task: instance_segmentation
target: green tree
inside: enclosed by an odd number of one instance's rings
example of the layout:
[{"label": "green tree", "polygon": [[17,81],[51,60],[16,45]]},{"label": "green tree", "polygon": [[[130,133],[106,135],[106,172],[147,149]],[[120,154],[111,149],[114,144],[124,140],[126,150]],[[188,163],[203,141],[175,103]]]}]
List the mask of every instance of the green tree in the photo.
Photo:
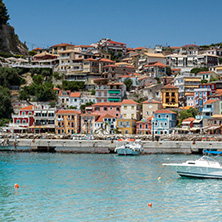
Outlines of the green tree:
[{"label": "green tree", "polygon": [[180,112],[178,118],[179,118],[179,122],[178,126],[180,127],[182,124],[182,122],[183,120],[188,118],[191,117],[196,118],[194,117],[198,114],[198,110],[194,108],[190,107],[192,108],[187,109],[189,110],[184,110]]},{"label": "green tree", "polygon": [[207,83],[209,81],[205,80],[201,80],[201,84]]},{"label": "green tree", "polygon": [[28,54],[31,56],[33,56],[37,54],[37,52],[32,50],[33,51],[29,51]]},{"label": "green tree", "polygon": [[0,86],[0,102],[1,100],[0,107],[0,119],[5,118],[9,119],[10,117],[11,119],[11,115],[13,112],[13,108],[11,102],[10,95],[11,97],[10,93],[9,89],[8,89],[4,87]]},{"label": "green tree", "polygon": [[172,67],[168,66],[166,68],[166,74],[167,76],[171,76],[171,68]]},{"label": "green tree", "polygon": [[95,95],[95,91],[96,93],[95,89],[92,89],[91,91],[91,95]]},{"label": "green tree", "polygon": [[39,85],[43,84],[44,79],[42,75],[34,75],[33,78],[33,80],[35,84],[39,84]]},{"label": "green tree", "polygon": [[8,24],[8,22],[10,18],[8,14],[7,8],[6,7],[2,0],[0,0],[0,25]]},{"label": "green tree", "polygon": [[82,81],[71,81],[63,80],[62,82],[62,86],[64,90],[79,91],[84,89],[84,82]]},{"label": "green tree", "polygon": [[206,67],[201,67],[203,68],[195,68],[191,69],[191,71],[189,72],[197,74],[198,73],[203,71],[207,71],[210,70]]},{"label": "green tree", "polygon": [[91,101],[89,102],[88,102],[84,104],[83,103],[80,107],[80,109],[84,114],[85,112],[85,107],[90,106],[93,104],[95,104]]},{"label": "green tree", "polygon": [[130,78],[126,78],[128,79],[125,79],[124,83],[126,86],[126,90],[129,91],[130,91],[131,87],[133,83],[133,82]]}]

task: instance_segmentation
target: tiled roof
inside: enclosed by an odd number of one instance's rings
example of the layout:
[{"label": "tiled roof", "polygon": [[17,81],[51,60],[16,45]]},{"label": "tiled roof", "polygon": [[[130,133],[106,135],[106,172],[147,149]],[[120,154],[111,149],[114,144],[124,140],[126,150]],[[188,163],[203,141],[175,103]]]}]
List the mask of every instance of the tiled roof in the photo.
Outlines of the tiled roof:
[{"label": "tiled roof", "polygon": [[75,110],[58,110],[57,114],[79,114],[80,116],[81,113]]},{"label": "tiled roof", "polygon": [[28,105],[30,106],[27,106],[23,108],[19,109],[22,110],[34,110],[34,106],[32,105]]},{"label": "tiled roof", "polygon": [[157,113],[166,113],[177,114],[175,112],[168,110],[158,110],[154,112]]},{"label": "tiled roof", "polygon": [[87,58],[89,59],[84,59],[84,61],[99,61],[91,58]]},{"label": "tiled roof", "polygon": [[104,118],[117,118],[117,117],[108,113],[106,114],[105,114]]},{"label": "tiled roof", "polygon": [[182,48],[187,47],[200,47],[198,45],[192,44],[188,44],[183,46],[182,47]]},{"label": "tiled roof", "polygon": [[179,88],[173,85],[169,84],[165,86],[161,89],[171,88],[175,89],[179,89]]},{"label": "tiled roof", "polygon": [[156,64],[150,65],[146,65],[143,67],[151,67],[155,66],[162,67],[166,67],[168,66],[164,64],[159,62],[154,63]]},{"label": "tiled roof", "polygon": [[188,93],[184,96],[194,96],[194,92],[192,93]]},{"label": "tiled roof", "polygon": [[98,60],[102,62],[114,63],[115,63],[115,62],[109,59],[100,58],[102,59]]},{"label": "tiled roof", "polygon": [[98,122],[103,122],[104,115],[103,117],[102,115],[95,121]]},{"label": "tiled roof", "polygon": [[180,47],[169,47],[172,49],[180,49]]},{"label": "tiled roof", "polygon": [[66,43],[60,43],[62,44],[58,44],[51,46],[51,48],[56,47],[69,46],[74,46],[74,45]]},{"label": "tiled roof", "polygon": [[81,96],[81,92],[71,92],[70,97],[80,97]]},{"label": "tiled roof", "polygon": [[161,58],[165,58],[165,56],[163,54],[159,53],[143,53],[149,57],[156,57]]},{"label": "tiled roof", "polygon": [[125,45],[127,44],[119,42],[113,41],[106,41],[112,44],[116,44]]},{"label": "tiled roof", "polygon": [[162,103],[156,100],[152,99],[150,100],[148,100],[141,103],[143,104],[160,104]]},{"label": "tiled roof", "polygon": [[60,91],[60,89],[55,87],[54,86],[53,90],[58,91]]},{"label": "tiled roof", "polygon": [[191,117],[189,118],[185,119],[181,122],[183,123],[184,122],[190,122],[195,120],[195,118]]},{"label": "tiled roof", "polygon": [[109,83],[106,85],[123,85],[125,83]]},{"label": "tiled roof", "polygon": [[[69,95],[71,91],[69,90],[60,90],[59,95],[60,96],[69,96]],[[63,91],[68,93],[66,94],[68,95],[63,95],[62,93]]]},{"label": "tiled roof", "polygon": [[146,48],[144,47],[139,47],[135,48],[135,50],[141,50]]},{"label": "tiled roof", "polygon": [[43,48],[38,47],[32,50],[33,51],[41,50]]},{"label": "tiled roof", "polygon": [[152,120],[152,118],[155,116],[150,116],[152,117],[147,118],[147,122],[143,122],[142,120],[136,122],[139,123],[147,123]]},{"label": "tiled roof", "polygon": [[76,45],[73,47],[78,48],[76,47],[86,48],[90,48],[94,46],[88,45]]},{"label": "tiled roof", "polygon": [[203,72],[198,72],[198,74],[204,74],[215,73],[212,71],[201,71]]},{"label": "tiled roof", "polygon": [[209,100],[204,103],[204,105],[209,104],[211,104],[219,100],[217,99],[215,100]]},{"label": "tiled roof", "polygon": [[120,102],[98,102],[100,103],[96,103],[92,105],[93,107],[96,106],[121,106],[122,103]]},{"label": "tiled roof", "polygon": [[171,69],[171,71],[181,71],[181,69]]},{"label": "tiled roof", "polygon": [[140,103],[138,103],[133,100],[128,100],[124,99],[122,102],[122,104],[129,104],[129,105],[133,104],[138,105]]}]

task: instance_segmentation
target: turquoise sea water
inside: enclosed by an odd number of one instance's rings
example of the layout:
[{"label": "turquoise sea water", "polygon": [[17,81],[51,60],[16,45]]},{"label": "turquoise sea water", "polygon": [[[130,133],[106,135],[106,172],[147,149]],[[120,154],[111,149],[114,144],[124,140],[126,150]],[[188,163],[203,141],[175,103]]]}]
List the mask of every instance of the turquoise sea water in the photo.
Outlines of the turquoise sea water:
[{"label": "turquoise sea water", "polygon": [[[144,155],[132,157],[128,156],[86,154],[26,153],[12,153],[2,152],[0,155],[0,221],[23,221],[27,222],[36,221],[110,221],[199,221],[222,221],[222,180],[204,179],[183,179],[167,168],[163,168],[161,164],[165,162],[180,162],[189,159],[195,159],[199,156],[177,155]],[[19,189],[14,188],[15,183],[20,185]],[[152,203],[152,208],[148,207],[148,203]],[[158,179],[159,175],[163,178],[159,181]]]}]

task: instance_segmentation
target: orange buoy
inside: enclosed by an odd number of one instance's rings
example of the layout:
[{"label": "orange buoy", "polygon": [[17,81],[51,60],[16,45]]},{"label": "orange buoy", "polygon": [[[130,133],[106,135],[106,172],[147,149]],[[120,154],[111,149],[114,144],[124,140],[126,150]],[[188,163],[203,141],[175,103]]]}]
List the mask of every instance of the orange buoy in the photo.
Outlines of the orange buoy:
[{"label": "orange buoy", "polygon": [[18,186],[20,185],[16,184],[14,186],[16,189],[20,187]]},{"label": "orange buoy", "polygon": [[149,203],[148,206],[151,207],[152,207],[152,203]]}]

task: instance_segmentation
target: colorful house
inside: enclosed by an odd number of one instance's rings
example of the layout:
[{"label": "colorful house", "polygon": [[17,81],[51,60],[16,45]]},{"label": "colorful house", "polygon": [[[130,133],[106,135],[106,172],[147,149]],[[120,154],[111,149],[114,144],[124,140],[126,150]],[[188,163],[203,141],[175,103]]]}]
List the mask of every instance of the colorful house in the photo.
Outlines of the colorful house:
[{"label": "colorful house", "polygon": [[95,131],[95,126],[96,122],[100,116],[101,115],[97,115],[90,112],[89,112],[85,114],[82,114],[81,117],[81,133],[84,134],[93,134]]},{"label": "colorful house", "polygon": [[121,115],[122,119],[133,119],[137,120],[141,119],[140,116],[140,104],[132,100],[123,100],[123,102],[121,104]]},{"label": "colorful house", "polygon": [[125,135],[123,134],[135,134],[136,132],[136,120],[134,119],[117,119],[117,125],[118,133]]},{"label": "colorful house", "polygon": [[9,124],[9,129],[15,133],[19,133],[21,132],[28,131],[28,128],[33,125],[35,120],[34,119],[34,107],[33,105],[29,105],[29,106],[19,109],[19,113],[16,115],[12,115],[13,122]]},{"label": "colorful house", "polygon": [[80,133],[80,113],[74,110],[58,110],[58,112],[56,114],[56,133],[59,134],[67,134],[71,135],[76,133]]},{"label": "colorful house", "polygon": [[154,113],[156,110],[160,110],[162,106],[161,102],[158,101],[153,99],[152,99],[142,102],[142,117],[145,118],[145,119],[150,117],[154,115]]},{"label": "colorful house", "polygon": [[179,107],[178,94],[179,88],[174,86],[170,84],[169,84],[165,86],[164,86],[161,91],[162,91],[162,107],[165,108],[177,108]]},{"label": "colorful house", "polygon": [[152,133],[155,134],[170,134],[173,130],[174,127],[176,127],[177,120],[176,119],[176,113],[172,111],[168,110],[157,110],[154,114],[154,118],[152,118]]},{"label": "colorful house", "polygon": [[152,118],[155,116],[150,116],[152,117],[146,118],[148,119],[144,118],[140,121],[137,122],[136,125],[137,123],[136,130],[136,134],[151,134],[152,126]]}]

